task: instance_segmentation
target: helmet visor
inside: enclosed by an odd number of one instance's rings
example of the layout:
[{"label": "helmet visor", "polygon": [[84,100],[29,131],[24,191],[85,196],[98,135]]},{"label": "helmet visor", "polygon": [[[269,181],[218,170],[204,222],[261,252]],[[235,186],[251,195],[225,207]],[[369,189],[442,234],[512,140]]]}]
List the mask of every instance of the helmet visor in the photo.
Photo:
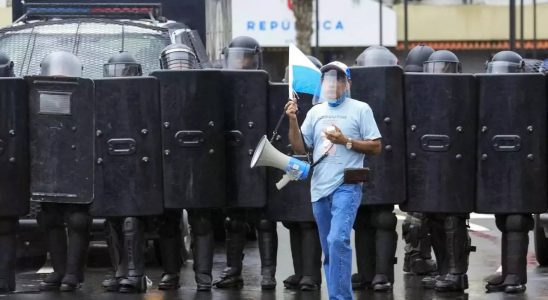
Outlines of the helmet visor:
[{"label": "helmet visor", "polygon": [[56,76],[77,77],[82,77],[82,66],[78,64],[71,64],[41,64],[41,71],[40,75],[45,76]]},{"label": "helmet visor", "polygon": [[104,64],[104,77],[116,77],[137,76],[142,76],[142,68],[140,64],[136,63],[116,63],[114,64]]},{"label": "helmet visor", "polygon": [[460,63],[454,62],[433,61],[431,62],[425,62],[423,65],[423,72],[428,73],[460,73]]},{"label": "helmet visor", "polygon": [[523,72],[523,65],[519,63],[515,63],[503,61],[492,61],[487,64],[487,73],[519,73]]},{"label": "helmet visor", "polygon": [[256,70],[260,68],[259,54],[255,49],[243,48],[228,48],[225,50],[224,67],[227,69],[245,69]]},{"label": "helmet visor", "polygon": [[384,53],[374,53],[368,54],[370,53],[365,52],[357,58],[356,63],[359,66],[369,67],[388,66],[392,66],[397,65],[397,58],[394,56],[388,55]]},{"label": "helmet visor", "polygon": [[179,70],[196,69],[198,66],[197,60],[195,55],[186,51],[179,50],[177,51],[171,51],[164,54],[161,59],[162,69]]}]

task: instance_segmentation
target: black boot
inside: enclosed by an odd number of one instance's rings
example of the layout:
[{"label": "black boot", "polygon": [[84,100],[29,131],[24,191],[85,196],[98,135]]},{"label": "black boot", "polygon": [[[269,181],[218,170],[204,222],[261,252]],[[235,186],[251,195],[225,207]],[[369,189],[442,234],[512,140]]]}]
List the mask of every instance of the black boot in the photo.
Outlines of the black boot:
[{"label": "black boot", "polygon": [[494,274],[490,275],[485,287],[487,292],[503,292],[505,288],[503,284],[506,276],[507,267],[507,263],[508,237],[506,227],[506,215],[496,215],[496,224],[498,228],[502,233],[501,242],[501,258],[502,274]]},{"label": "black boot", "polygon": [[352,284],[352,289],[356,290],[370,287],[375,274],[376,246],[375,229],[372,223],[370,212],[371,208],[360,206],[354,224],[356,255],[357,269],[358,273],[352,274],[351,280]]},{"label": "black boot", "polygon": [[0,294],[8,293],[14,291],[16,287],[15,278],[16,245],[16,234],[18,223],[18,219],[16,218],[0,217]]},{"label": "black boot", "polygon": [[89,232],[92,220],[88,213],[84,209],[79,211],[73,211],[69,213],[67,222],[69,237],[68,243],[67,266],[60,288],[61,291],[68,292],[73,291],[79,288],[84,279],[83,277],[85,267],[85,263],[87,259],[87,252],[89,244]]},{"label": "black boot", "polygon": [[261,282],[261,288],[264,290],[271,290],[276,288],[276,281],[275,277],[277,260],[278,238],[276,228],[276,223],[262,218],[257,224],[258,234],[258,243],[261,262],[261,273],[262,277]]},{"label": "black boot", "polygon": [[244,283],[241,275],[242,269],[243,251],[246,240],[246,225],[242,219],[227,219],[225,225],[227,229],[226,232],[226,244],[227,266],[222,272],[219,279],[212,283],[218,288],[242,288]]},{"label": "black boot", "polygon": [[212,284],[212,270],[214,250],[214,234],[211,222],[211,215],[207,213],[203,213],[200,211],[191,211],[189,215],[191,224],[193,241],[192,245],[193,249],[192,250],[194,262],[193,268],[195,273],[195,279],[198,291],[210,291]]},{"label": "black boot", "polygon": [[127,217],[124,221],[124,243],[125,253],[127,254],[128,276],[120,281],[120,285],[119,292],[124,293],[142,293],[146,292],[147,288],[146,276],[144,274],[145,265],[144,260],[144,249],[145,245],[144,234],[144,226],[143,221],[135,217]]},{"label": "black boot", "polygon": [[410,255],[409,262],[410,272],[417,275],[426,275],[436,273],[437,269],[437,265],[435,261],[431,258],[431,244],[429,236],[425,236],[420,239],[418,247],[419,251]]},{"label": "black boot", "polygon": [[179,279],[179,275],[182,264],[181,250],[182,248],[182,236],[180,228],[181,211],[175,210],[169,210],[162,217],[163,219],[158,229],[160,245],[160,252],[162,259],[162,265],[164,273],[158,285],[159,290],[172,290],[180,288]]},{"label": "black boot", "polygon": [[102,287],[108,292],[118,292],[121,280],[127,276],[127,255],[125,255],[124,247],[123,226],[123,218],[110,218],[106,220],[107,238],[107,244],[114,272],[114,276],[108,277],[102,282]]},{"label": "black boot", "polygon": [[[535,225],[531,215],[523,215],[515,214],[506,216],[497,216],[497,225],[501,230],[506,229],[506,234],[503,233],[503,241],[502,245],[503,257],[503,272],[501,277],[498,281],[492,280],[486,287],[488,292],[502,291],[513,294],[525,292],[527,280],[527,253],[529,241],[528,232]],[[500,222],[504,222],[505,228],[500,227]]]},{"label": "black boot", "polygon": [[321,285],[321,257],[322,253],[317,226],[314,222],[304,222],[300,223],[301,233],[301,249],[302,271],[303,276],[299,282],[299,289],[302,291],[312,291],[319,290]]},{"label": "black boot", "polygon": [[442,276],[436,281],[435,290],[439,292],[462,291],[468,288],[468,279],[466,274],[468,267],[468,260],[471,247],[471,242],[467,231],[466,218],[462,216],[449,215],[445,218],[444,227],[446,235],[446,242],[449,267],[448,273]]},{"label": "black boot", "polygon": [[56,204],[42,204],[42,209],[37,218],[38,222],[43,229],[46,237],[47,246],[54,272],[50,274],[40,283],[39,287],[41,291],[47,291],[58,290],[65,274],[67,258],[67,236],[63,221],[62,205]]},{"label": "black boot", "polygon": [[429,227],[431,230],[431,239],[432,247],[434,251],[436,258],[438,270],[438,274],[424,277],[421,281],[423,288],[430,289],[434,289],[436,281],[448,272],[449,266],[447,257],[446,240],[446,235],[444,229],[444,216],[442,215],[429,214],[425,216]]},{"label": "black boot", "polygon": [[289,229],[290,237],[290,244],[292,259],[294,270],[294,274],[288,277],[283,281],[284,287],[288,289],[295,290],[299,289],[299,284],[301,280],[302,276],[302,240],[301,229],[299,223],[293,222],[288,222],[283,225]]},{"label": "black boot", "polygon": [[396,231],[397,219],[393,212],[393,206],[388,207],[381,207],[372,214],[375,221],[374,224],[376,229],[375,242],[376,247],[375,276],[371,283],[374,291],[382,292],[391,291],[394,280],[394,265],[396,262],[395,254],[397,246],[397,240],[398,236]]}]

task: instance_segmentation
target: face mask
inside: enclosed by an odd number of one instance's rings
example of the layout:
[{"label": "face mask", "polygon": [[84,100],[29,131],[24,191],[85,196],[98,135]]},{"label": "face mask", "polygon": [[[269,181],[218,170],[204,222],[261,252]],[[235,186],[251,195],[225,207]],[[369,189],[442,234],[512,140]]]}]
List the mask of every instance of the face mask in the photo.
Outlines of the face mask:
[{"label": "face mask", "polygon": [[328,100],[328,105],[331,107],[336,107],[340,105],[346,99],[348,95],[348,93],[346,90],[340,97],[336,99]]}]

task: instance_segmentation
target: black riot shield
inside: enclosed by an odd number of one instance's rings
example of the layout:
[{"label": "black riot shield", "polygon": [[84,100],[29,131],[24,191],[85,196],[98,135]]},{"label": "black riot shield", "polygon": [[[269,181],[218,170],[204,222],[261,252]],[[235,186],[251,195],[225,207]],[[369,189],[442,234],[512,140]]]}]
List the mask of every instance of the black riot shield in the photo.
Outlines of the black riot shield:
[{"label": "black riot shield", "polygon": [[28,115],[27,86],[25,81],[20,78],[0,78],[0,207],[0,217],[11,216],[22,216],[28,213],[30,196],[29,191],[30,175],[28,133]]},{"label": "black riot shield", "polygon": [[[277,221],[300,222],[311,222],[315,220],[312,211],[310,189],[310,180],[311,176],[305,181],[298,181],[291,182],[281,190],[278,190],[275,185],[284,175],[283,171],[272,168],[267,168],[268,176],[267,186],[268,190],[267,216],[270,220]],[[271,139],[275,128],[283,111],[288,98],[288,84],[278,83],[270,83],[269,90],[269,99],[268,138]],[[288,138],[288,121],[285,116],[272,143],[279,151],[288,155],[293,155],[293,153]],[[299,124],[302,124],[308,111],[312,106],[312,99],[311,95],[303,94],[298,94],[298,100],[299,112],[298,116]]]},{"label": "black riot shield", "polygon": [[404,103],[403,94],[403,69],[397,65],[388,67],[355,67],[351,69],[352,79],[352,88],[351,92],[352,98],[368,103],[373,111],[375,119],[381,134],[384,149],[379,156],[372,156],[365,159],[365,166],[370,168],[373,172],[372,181],[364,184],[364,196],[361,203],[367,205],[390,204],[402,204],[406,198],[406,184]]},{"label": "black riot shield", "polygon": [[476,212],[503,214],[528,213],[538,213],[545,212],[547,208],[547,187],[546,148],[547,124],[546,85],[544,76],[537,74],[478,74],[479,102],[478,155],[478,170],[477,177],[478,187],[476,207]]},{"label": "black riot shield", "polygon": [[475,155],[477,116],[477,106],[475,81],[473,75],[463,74],[423,74],[411,73],[405,75],[405,89],[406,123],[408,169],[407,174],[408,200],[401,207],[404,211],[419,212],[448,213],[470,213],[474,208],[476,160]]},{"label": "black riot shield", "polygon": [[95,193],[96,197],[90,211],[93,216],[138,216],[161,215],[163,210],[162,169],[160,115],[159,90],[157,79],[151,77],[128,77],[122,78],[95,79],[95,156],[96,166]]},{"label": "black riot shield", "polygon": [[267,132],[268,106],[268,74],[263,71],[240,71],[222,70],[223,98],[225,113],[225,126],[227,136],[226,159],[226,187],[227,207],[237,207],[246,208],[263,207],[266,203],[266,168],[260,168],[250,169],[251,159],[254,151],[262,136]]},{"label": "black riot shield", "polygon": [[224,106],[221,87],[221,72],[217,70],[190,70],[186,71],[157,71],[151,74],[160,80],[160,94],[162,113],[162,133],[164,180],[164,202],[166,208],[221,208],[225,206],[225,149]]},{"label": "black riot shield", "polygon": [[31,172],[31,200],[41,202],[88,204],[93,201],[94,163],[93,151],[94,139],[94,83],[91,79],[59,77],[37,77],[26,77],[29,87],[29,129]]}]

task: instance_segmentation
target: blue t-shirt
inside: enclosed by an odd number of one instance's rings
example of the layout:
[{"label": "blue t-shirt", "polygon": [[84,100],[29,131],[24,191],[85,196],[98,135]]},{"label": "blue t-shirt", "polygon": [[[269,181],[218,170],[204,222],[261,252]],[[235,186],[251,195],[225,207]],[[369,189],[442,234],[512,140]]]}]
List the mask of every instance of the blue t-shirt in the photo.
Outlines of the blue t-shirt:
[{"label": "blue t-shirt", "polygon": [[[314,161],[319,160],[324,153],[329,149],[332,143],[325,138],[324,130],[328,127],[334,125],[338,127],[346,137],[356,140],[373,140],[381,137],[370,106],[366,103],[355,100],[347,97],[344,102],[335,107],[329,106],[327,102],[316,105],[309,111],[301,127],[302,134],[308,147],[314,149],[313,157]],[[331,194],[337,187],[343,183],[344,175],[344,169],[349,168],[362,168],[363,166],[365,155],[354,150],[348,150],[345,145],[340,145],[336,144],[330,149],[327,157],[314,167],[311,183],[311,195],[312,203]]]}]

